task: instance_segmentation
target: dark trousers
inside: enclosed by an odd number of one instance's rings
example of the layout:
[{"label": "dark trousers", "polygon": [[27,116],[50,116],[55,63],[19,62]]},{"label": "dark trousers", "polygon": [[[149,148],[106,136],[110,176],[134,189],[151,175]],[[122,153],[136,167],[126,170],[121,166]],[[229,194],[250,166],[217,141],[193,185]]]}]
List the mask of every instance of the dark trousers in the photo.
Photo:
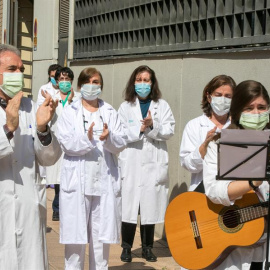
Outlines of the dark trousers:
[{"label": "dark trousers", "polygon": [[53,201],[52,206],[54,212],[59,212],[59,198],[60,186],[59,184],[55,184],[54,187],[55,192],[55,196]]},{"label": "dark trousers", "polygon": [[263,268],[263,263],[261,262],[252,262],[250,268],[250,270],[262,270]]},{"label": "dark trousers", "polygon": [[[122,243],[121,247],[124,248],[132,248],[134,240],[137,224],[122,222],[122,226],[121,230],[122,236]],[[153,247],[154,237],[155,224],[147,225],[141,225],[140,223],[140,232],[142,245],[142,249],[147,247],[151,248]]]}]

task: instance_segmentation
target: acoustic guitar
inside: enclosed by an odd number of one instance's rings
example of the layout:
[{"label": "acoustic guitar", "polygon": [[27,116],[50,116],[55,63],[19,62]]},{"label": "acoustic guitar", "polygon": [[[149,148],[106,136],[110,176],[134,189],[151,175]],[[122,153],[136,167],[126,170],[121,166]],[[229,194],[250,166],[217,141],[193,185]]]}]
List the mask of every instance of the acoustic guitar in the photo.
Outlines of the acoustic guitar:
[{"label": "acoustic guitar", "polygon": [[252,245],[260,239],[264,232],[264,216],[268,214],[268,202],[260,203],[256,194],[252,192],[245,194],[241,199],[236,201],[234,205],[227,207],[223,205],[212,203],[205,194],[194,192],[185,192],[174,199],[169,205],[166,211],[165,220],[165,229],[169,248],[175,261],[181,266],[188,269],[212,269],[218,266],[228,255],[235,247]]}]

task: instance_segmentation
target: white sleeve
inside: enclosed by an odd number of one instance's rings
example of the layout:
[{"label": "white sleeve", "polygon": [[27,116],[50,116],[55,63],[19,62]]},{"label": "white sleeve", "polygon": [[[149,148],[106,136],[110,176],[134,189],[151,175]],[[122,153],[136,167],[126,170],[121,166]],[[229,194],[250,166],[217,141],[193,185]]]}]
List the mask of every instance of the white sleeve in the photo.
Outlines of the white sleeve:
[{"label": "white sleeve", "polygon": [[190,120],[192,121],[188,122],[185,128],[183,133],[182,138],[180,149],[180,160],[181,166],[182,166],[190,172],[193,173],[198,173],[202,171],[203,167],[203,160],[199,151],[199,148],[201,144],[200,137],[200,127],[198,122],[194,122],[194,120]]},{"label": "white sleeve", "polygon": [[155,140],[162,141],[170,139],[174,134],[175,124],[175,120],[173,114],[169,105],[166,101],[162,100],[162,104],[160,106],[161,113],[160,114],[160,119],[154,117],[156,116],[152,115],[153,121],[153,129],[147,128],[145,132],[144,131],[145,136],[149,137]]},{"label": "white sleeve", "polygon": [[133,126],[128,125],[127,112],[125,108],[127,106],[129,106],[130,105],[122,104],[119,109],[118,111],[119,117],[125,133],[127,137],[127,143],[135,142],[141,140],[142,140],[143,136],[140,132],[140,126],[138,125],[131,125]]},{"label": "white sleeve", "polygon": [[113,110],[111,117],[110,122],[108,126],[109,130],[109,135],[103,145],[104,149],[114,154],[118,154],[119,153],[126,147],[127,141],[127,137],[125,134],[125,130],[122,124],[121,123],[117,112]]},{"label": "white sleeve", "polygon": [[216,180],[216,176],[218,171],[217,164],[217,160],[218,156],[217,151],[217,144],[213,141],[211,141],[208,146],[207,153],[205,157],[204,156],[203,167],[203,180],[205,191],[205,193],[212,202],[218,204],[222,204],[226,206],[231,206],[234,202],[235,201],[230,201],[228,194],[228,186],[231,181],[225,180]]},{"label": "white sleeve", "polygon": [[67,155],[72,156],[80,156],[85,154],[89,152],[93,149],[96,148],[96,144],[94,140],[90,141],[87,135],[87,133],[80,135],[75,132],[75,121],[77,120],[75,115],[72,114],[76,112],[74,112],[72,107],[71,106],[67,106],[64,110],[61,116],[58,121],[57,128],[57,138],[60,144],[62,149]]},{"label": "white sleeve", "polygon": [[0,127],[0,159],[1,159],[11,154],[12,152],[13,154],[13,149],[4,131],[3,127],[4,126]]},{"label": "white sleeve", "polygon": [[36,101],[37,105],[38,106],[39,106],[43,103],[45,99],[42,95],[41,92],[41,90],[45,90],[41,87],[38,92],[37,103]]}]

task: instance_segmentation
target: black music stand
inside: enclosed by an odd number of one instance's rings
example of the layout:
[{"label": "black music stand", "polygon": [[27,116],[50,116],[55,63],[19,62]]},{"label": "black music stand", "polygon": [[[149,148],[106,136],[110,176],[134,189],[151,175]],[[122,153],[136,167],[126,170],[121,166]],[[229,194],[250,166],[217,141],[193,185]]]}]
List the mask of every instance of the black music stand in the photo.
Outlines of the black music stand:
[{"label": "black music stand", "polygon": [[[270,130],[262,131],[250,130],[225,129],[221,131],[221,137],[218,146],[218,173],[216,177],[217,180],[253,180],[270,181]],[[270,229],[270,222],[267,222],[267,232],[266,255],[265,269],[269,269],[270,266],[269,261],[269,251]],[[268,217],[270,214],[270,201],[268,198]],[[270,185],[269,187],[269,194],[270,192]]]}]

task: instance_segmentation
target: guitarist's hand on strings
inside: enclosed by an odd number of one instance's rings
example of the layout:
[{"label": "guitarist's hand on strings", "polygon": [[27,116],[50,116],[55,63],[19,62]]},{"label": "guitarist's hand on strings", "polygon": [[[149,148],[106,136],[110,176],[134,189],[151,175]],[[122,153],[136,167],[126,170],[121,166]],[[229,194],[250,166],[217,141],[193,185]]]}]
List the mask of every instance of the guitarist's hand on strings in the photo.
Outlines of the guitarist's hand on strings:
[{"label": "guitarist's hand on strings", "polygon": [[207,134],[205,140],[201,145],[199,148],[199,151],[201,155],[201,156],[203,160],[206,154],[207,150],[207,148],[209,143],[213,138],[216,134],[216,131],[217,127],[214,127],[214,128],[207,132]]}]

